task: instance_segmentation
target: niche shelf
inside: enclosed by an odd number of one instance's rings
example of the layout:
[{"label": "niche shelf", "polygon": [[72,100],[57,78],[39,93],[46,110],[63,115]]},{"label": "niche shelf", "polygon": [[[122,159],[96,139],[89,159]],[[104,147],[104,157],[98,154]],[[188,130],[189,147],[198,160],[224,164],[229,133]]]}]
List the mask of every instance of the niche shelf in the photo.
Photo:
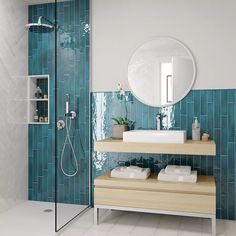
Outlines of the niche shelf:
[{"label": "niche shelf", "polygon": [[[49,107],[50,101],[50,93],[49,95],[50,87],[50,79],[49,75],[31,75],[29,76],[28,77],[28,124],[33,124],[38,125],[49,124],[50,116],[50,111]],[[42,91],[42,96],[38,99],[35,95],[37,87],[39,87]],[[38,111],[38,115],[39,119],[38,122],[34,121],[34,115],[37,109]]]}]

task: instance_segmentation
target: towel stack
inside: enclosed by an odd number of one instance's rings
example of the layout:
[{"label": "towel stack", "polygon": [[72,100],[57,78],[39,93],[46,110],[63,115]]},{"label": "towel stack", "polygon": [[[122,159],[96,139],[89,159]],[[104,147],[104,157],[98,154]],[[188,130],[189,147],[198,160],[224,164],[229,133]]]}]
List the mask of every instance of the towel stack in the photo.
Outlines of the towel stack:
[{"label": "towel stack", "polygon": [[191,167],[189,166],[182,166],[172,165],[168,165],[166,168],[161,170],[158,175],[158,180],[162,181],[166,181],[183,182],[196,183],[197,181],[197,171],[191,171]]},{"label": "towel stack", "polygon": [[144,180],[148,178],[150,174],[150,168],[141,168],[137,166],[131,166],[127,167],[118,167],[114,168],[111,172],[111,177],[119,178],[134,179],[142,179]]}]

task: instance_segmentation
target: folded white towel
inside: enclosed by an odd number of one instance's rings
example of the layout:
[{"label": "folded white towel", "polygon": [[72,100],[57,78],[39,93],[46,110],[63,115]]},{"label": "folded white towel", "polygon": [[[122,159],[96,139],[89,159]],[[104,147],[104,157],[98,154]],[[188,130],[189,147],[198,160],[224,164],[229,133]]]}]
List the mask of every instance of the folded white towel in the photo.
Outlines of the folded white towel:
[{"label": "folded white towel", "polygon": [[117,169],[117,171],[126,171],[126,167],[118,166],[120,167],[116,167]]},{"label": "folded white towel", "polygon": [[143,168],[136,166],[129,166],[125,169],[127,169],[127,171],[134,172],[142,172],[143,170]]},{"label": "folded white towel", "polygon": [[157,179],[160,181],[168,181],[179,182],[183,182],[196,183],[197,181],[197,171],[191,171],[191,174],[189,175],[170,174],[166,174],[164,169],[162,169],[159,173]]},{"label": "folded white towel", "polygon": [[165,173],[167,174],[171,174],[186,175],[190,175],[191,173],[191,166],[185,166],[171,165],[167,165],[167,167],[165,169]]},{"label": "folded white towel", "polygon": [[132,168],[128,170],[127,169],[129,168],[125,167],[115,167],[111,172],[111,177],[118,178],[135,179],[140,179],[144,180],[148,178],[150,174],[150,168],[142,168],[141,167],[142,171],[137,171],[136,169],[133,171],[131,171]]}]

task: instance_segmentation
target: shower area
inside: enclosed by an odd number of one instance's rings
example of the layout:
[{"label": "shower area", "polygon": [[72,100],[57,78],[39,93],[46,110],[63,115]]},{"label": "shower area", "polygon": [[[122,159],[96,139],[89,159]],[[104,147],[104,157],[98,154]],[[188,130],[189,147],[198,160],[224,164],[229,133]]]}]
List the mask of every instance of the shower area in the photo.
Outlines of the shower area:
[{"label": "shower area", "polygon": [[[20,89],[16,85],[22,83],[21,92],[14,97],[11,102],[16,101],[21,102],[21,110],[23,118],[18,126],[22,129],[18,137],[26,140],[27,148],[24,159],[28,163],[24,167],[25,188],[23,193],[10,205],[5,210],[0,208],[0,221],[4,222],[19,214],[18,218],[19,224],[24,225],[23,218],[28,219],[32,227],[38,226],[31,220],[40,216],[38,224],[39,229],[43,227],[43,221],[48,222],[46,227],[51,230],[40,233],[43,235],[51,235],[44,232],[58,231],[75,218],[85,212],[91,206],[90,185],[90,94],[89,69],[89,35],[90,31],[89,18],[89,0],[67,0],[63,1],[33,0],[27,0],[26,11],[28,21],[21,25],[27,41],[27,61],[28,73],[18,72],[17,76],[12,77],[14,81],[14,90]],[[23,231],[16,234],[10,228],[0,229],[0,235],[28,235]],[[7,196],[3,196],[0,201],[6,201]],[[18,1],[10,0],[13,5]],[[1,168],[9,168],[5,166]]]}]

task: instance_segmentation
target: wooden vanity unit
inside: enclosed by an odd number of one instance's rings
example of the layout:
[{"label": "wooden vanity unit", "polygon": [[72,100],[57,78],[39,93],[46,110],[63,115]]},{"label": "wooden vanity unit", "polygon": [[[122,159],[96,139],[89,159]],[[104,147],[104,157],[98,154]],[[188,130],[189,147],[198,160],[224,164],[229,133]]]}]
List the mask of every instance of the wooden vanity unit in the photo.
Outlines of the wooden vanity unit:
[{"label": "wooden vanity unit", "polygon": [[[215,236],[216,212],[216,191],[215,180],[213,176],[198,176],[197,183],[169,182],[157,180],[157,174],[153,174],[146,180],[139,180],[112,178],[109,172],[96,178],[94,184],[95,184],[94,193],[94,221],[96,225],[99,221],[99,209],[101,208],[119,210],[142,212],[173,215],[190,216],[195,217],[210,218],[212,221],[212,235]],[[206,142],[200,142],[180,144],[145,144],[129,143],[122,143],[122,141],[113,141],[109,139],[97,142],[95,145],[95,151],[108,151],[133,152],[137,148],[139,153],[143,153],[145,147],[146,152],[155,153],[165,153],[167,149],[173,153],[177,154],[202,155],[215,155],[215,145],[214,141]],[[149,145],[153,147],[150,152],[146,147]],[[121,145],[125,145],[126,148],[117,148]],[[177,146],[176,152],[174,152],[174,146]],[[105,145],[102,149],[102,146],[103,141]],[[196,149],[192,146],[196,144]],[[158,151],[154,152],[156,147]],[[109,148],[109,141],[111,145]],[[170,149],[167,148],[170,145]],[[200,147],[202,144],[202,150]]]}]

